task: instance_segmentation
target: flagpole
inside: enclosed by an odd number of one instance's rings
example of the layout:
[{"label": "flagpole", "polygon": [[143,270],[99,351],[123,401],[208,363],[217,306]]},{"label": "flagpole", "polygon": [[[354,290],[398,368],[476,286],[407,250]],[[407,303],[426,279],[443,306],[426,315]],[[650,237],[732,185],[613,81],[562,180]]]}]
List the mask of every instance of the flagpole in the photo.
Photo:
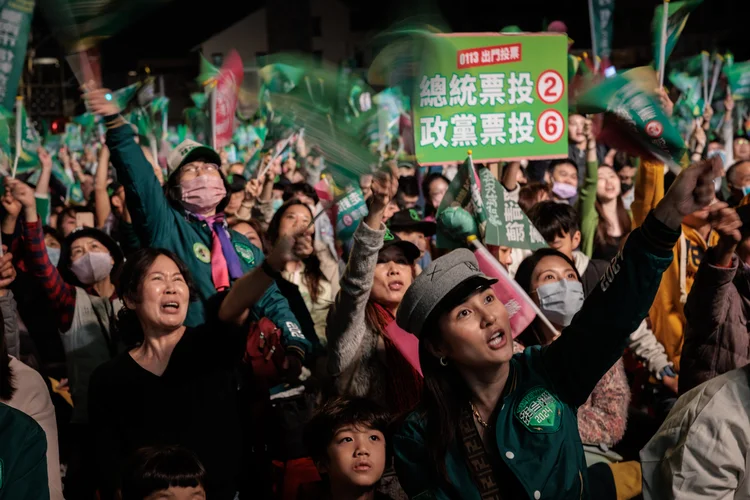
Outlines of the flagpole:
[{"label": "flagpole", "polygon": [[716,88],[723,63],[723,59],[718,53],[714,63],[714,68],[711,85],[706,105],[710,105],[712,101]]},{"label": "flagpole", "polygon": [[704,109],[705,110],[708,103],[708,84],[709,62],[709,56],[708,52],[705,51],[701,52],[702,73],[703,77],[702,82],[703,87]]},{"label": "flagpole", "polygon": [[16,113],[15,136],[15,141],[16,149],[12,171],[11,178],[15,178],[18,164],[21,152],[22,142],[21,136],[22,134],[22,120],[23,100],[23,96],[16,96]]},{"label": "flagpole", "polygon": [[661,89],[664,87],[665,65],[667,34],[669,11],[669,0],[664,0],[663,5],[663,12],[662,27],[660,45],[660,57],[658,74],[659,72],[659,88]]},{"label": "flagpole", "polygon": [[210,142],[212,148],[216,149],[217,140],[216,139],[216,112],[217,86],[215,83],[210,94],[210,109],[209,107],[211,133]]},{"label": "flagpole", "polygon": [[598,50],[596,38],[595,18],[594,17],[593,0],[588,0],[589,13],[590,23],[591,36],[592,54],[594,62],[594,73],[597,74],[599,70],[599,64],[597,61]]}]

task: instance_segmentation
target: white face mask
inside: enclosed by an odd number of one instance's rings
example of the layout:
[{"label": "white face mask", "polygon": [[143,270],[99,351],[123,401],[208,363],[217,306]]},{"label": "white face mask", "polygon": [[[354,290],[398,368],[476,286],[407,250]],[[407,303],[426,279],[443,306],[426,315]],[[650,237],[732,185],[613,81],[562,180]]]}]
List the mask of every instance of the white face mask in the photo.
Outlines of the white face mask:
[{"label": "white face mask", "polygon": [[112,257],[109,253],[103,252],[88,252],[71,264],[70,268],[80,282],[86,285],[91,285],[105,279],[110,273],[113,267]]},{"label": "white face mask", "polygon": [[557,282],[541,286],[536,289],[540,304],[540,309],[548,319],[552,322],[565,327],[569,326],[574,316],[582,307],[584,300],[584,296],[582,284],[577,281],[562,280]]}]

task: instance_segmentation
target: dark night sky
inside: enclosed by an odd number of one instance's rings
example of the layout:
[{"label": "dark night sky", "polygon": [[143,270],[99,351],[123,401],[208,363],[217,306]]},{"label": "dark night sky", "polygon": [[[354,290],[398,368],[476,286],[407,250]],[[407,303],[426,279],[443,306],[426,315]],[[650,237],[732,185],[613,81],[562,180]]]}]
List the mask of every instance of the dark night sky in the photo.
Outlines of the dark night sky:
[{"label": "dark night sky", "polygon": [[[567,23],[570,35],[576,42],[574,47],[584,48],[590,45],[587,0],[342,0],[352,8],[353,29],[378,31],[385,29],[394,22],[415,15],[443,20],[442,24],[452,31],[499,31],[503,26],[515,24],[528,31],[541,31],[543,20],[562,19]],[[129,28],[103,44],[105,73],[125,71],[134,67],[139,58],[164,57],[185,55],[194,46],[273,0],[172,0],[172,2],[145,16]],[[750,57],[750,47],[745,43],[746,16],[736,15],[740,5],[748,0],[706,0],[691,17],[684,35],[717,32],[722,39],[700,48],[710,49],[733,50],[738,61]],[[616,0],[614,42],[614,49],[636,45],[647,46],[651,44],[650,25],[656,0]],[[48,31],[43,16],[37,15],[34,20],[42,36]],[[54,42],[45,42],[39,53],[56,50]],[[682,55],[679,43],[674,56]],[[292,7],[296,0],[282,0]]]}]

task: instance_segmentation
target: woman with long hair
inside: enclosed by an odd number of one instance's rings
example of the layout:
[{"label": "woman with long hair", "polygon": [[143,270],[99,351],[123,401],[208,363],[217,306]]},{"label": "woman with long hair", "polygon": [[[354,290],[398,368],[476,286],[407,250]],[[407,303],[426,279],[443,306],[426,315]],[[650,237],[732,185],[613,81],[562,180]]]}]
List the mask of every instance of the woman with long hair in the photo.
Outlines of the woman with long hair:
[{"label": "woman with long hair", "polygon": [[[572,260],[557,250],[546,248],[538,250],[522,262],[515,276],[516,280],[537,305],[556,330],[552,332],[538,317],[516,340],[526,347],[551,344],[562,330],[571,323],[573,318],[583,305],[584,293],[580,276]],[[591,465],[601,457],[600,444],[610,448],[621,440],[625,432],[630,392],[622,360],[618,360],[616,364],[600,379],[586,403],[578,408],[578,421],[579,433],[583,444],[593,447],[586,450],[587,463]]]},{"label": "woman with long hair", "polygon": [[[410,497],[449,498],[590,498],[590,486],[577,423],[577,408],[585,403],[599,380],[620,359],[626,340],[648,313],[662,275],[672,259],[671,250],[679,237],[681,217],[709,204],[713,196],[712,179],[719,174],[721,165],[705,162],[687,168],[643,225],[629,236],[624,249],[560,337],[548,346],[528,348],[513,356],[509,313],[490,288],[493,281],[482,274],[471,251],[459,249],[433,262],[407,291],[396,316],[400,327],[419,336],[419,352],[425,387],[421,407],[409,415],[394,438],[396,469],[402,486]],[[561,298],[554,296],[549,304],[557,304]]]},{"label": "woman with long hair", "polygon": [[[315,333],[322,345],[326,345],[326,328],[328,312],[338,291],[338,272],[329,278],[325,276],[321,268],[321,263],[315,251],[315,227],[313,223],[313,213],[309,205],[298,199],[292,198],[284,203],[274,215],[266,233],[270,246],[275,245],[280,236],[290,236],[302,231],[302,237],[298,238],[298,244],[293,248],[297,259],[287,262],[286,268],[280,273],[284,280],[296,285],[314,324]],[[302,322],[298,314],[294,311],[297,318]],[[293,304],[288,296],[287,301]],[[280,286],[283,294],[285,289]]]},{"label": "woman with long hair", "polygon": [[385,212],[398,185],[394,175],[384,178],[378,175],[373,181],[369,212],[354,233],[353,244],[348,264],[341,280],[341,288],[329,316],[327,332],[328,342],[328,371],[335,379],[335,388],[339,394],[372,399],[384,406],[393,414],[405,413],[418,404],[421,388],[421,377],[398,349],[386,329],[394,319],[405,292],[412,282],[416,271],[414,265],[420,254],[419,249],[411,243],[399,239],[388,231],[383,223]]},{"label": "woman with long hair", "polygon": [[426,220],[434,221],[438,209],[451,182],[442,174],[434,172],[427,175],[422,182],[422,192],[425,202],[424,216]]}]

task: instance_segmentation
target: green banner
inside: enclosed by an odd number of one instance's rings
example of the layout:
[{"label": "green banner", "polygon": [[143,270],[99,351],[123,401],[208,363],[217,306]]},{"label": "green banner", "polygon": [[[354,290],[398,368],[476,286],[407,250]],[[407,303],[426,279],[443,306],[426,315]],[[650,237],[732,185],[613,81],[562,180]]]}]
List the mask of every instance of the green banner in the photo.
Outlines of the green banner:
[{"label": "green banner", "polygon": [[611,56],[613,31],[613,16],[615,5],[615,0],[589,0],[590,16],[590,20],[592,24],[592,32],[594,39],[592,42],[592,48],[601,59],[607,59]]},{"label": "green banner", "polygon": [[725,66],[724,72],[727,77],[729,87],[730,87],[734,100],[742,100],[750,98],[750,61],[735,64]]},{"label": "green banner", "polygon": [[532,224],[517,202],[505,198],[505,190],[489,169],[481,167],[478,171],[481,184],[481,195],[487,218],[487,222],[484,234],[484,243],[488,245],[503,246],[528,250],[536,250],[547,246],[542,236]]},{"label": "green banner", "polygon": [[337,239],[344,241],[351,239],[358,225],[359,221],[365,217],[368,212],[362,191],[357,186],[350,186],[348,194],[341,199],[337,204],[338,208],[336,226],[336,235]]},{"label": "green banner", "polygon": [[21,78],[26,57],[26,51],[31,25],[35,2],[34,0],[8,0],[0,3],[5,5],[0,9],[0,104],[8,110],[13,110],[19,82]]},{"label": "green banner", "polygon": [[578,112],[595,114],[605,112],[605,128],[609,125],[616,125],[619,129],[613,138],[630,139],[644,150],[665,162],[680,163],[684,155],[686,148],[679,132],[657,102],[653,91],[657,86],[653,71],[649,68],[638,68],[605,80],[580,97],[577,106]]},{"label": "green banner", "polygon": [[[667,3],[668,9],[668,14],[666,34],[665,56],[665,60],[668,60],[686,24],[690,13],[701,4],[704,0],[686,0]],[[652,24],[654,59],[654,67],[659,69],[661,57],[661,41],[664,18],[664,6],[663,4],[656,7]]]},{"label": "green banner", "polygon": [[556,34],[522,35],[485,35],[457,34],[448,36],[431,36],[426,47],[413,100],[416,156],[421,164],[435,164],[461,161],[470,149],[476,161],[495,161],[519,158],[536,159],[562,158],[568,156],[567,123],[568,104],[567,99],[568,43],[567,36]]},{"label": "green banner", "polygon": [[[19,157],[17,169],[17,173],[24,173],[37,168],[41,165],[37,152],[42,143],[41,137],[28,116],[24,107],[21,103],[21,149],[18,153]],[[15,132],[16,134],[15,115],[9,120],[10,130],[10,153],[11,162],[15,158],[16,152],[16,147]]]}]

